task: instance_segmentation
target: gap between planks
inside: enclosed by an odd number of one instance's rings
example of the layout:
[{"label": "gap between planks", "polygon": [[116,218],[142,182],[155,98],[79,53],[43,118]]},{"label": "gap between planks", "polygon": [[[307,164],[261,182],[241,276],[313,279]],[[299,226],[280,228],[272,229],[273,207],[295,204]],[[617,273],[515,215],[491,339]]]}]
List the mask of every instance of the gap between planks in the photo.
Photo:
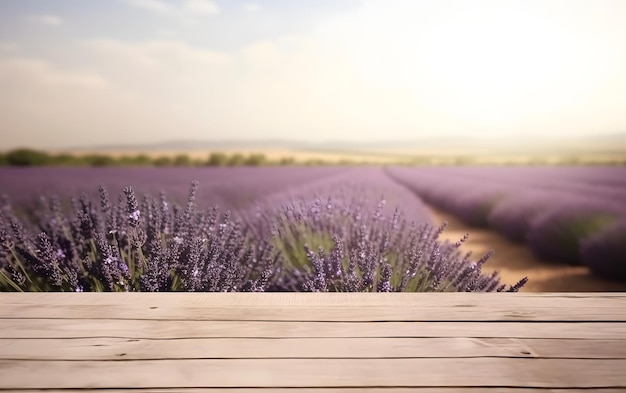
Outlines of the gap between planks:
[{"label": "gap between planks", "polygon": [[[228,388],[205,388],[201,389],[189,388],[156,389],[152,388],[142,389],[133,389],[133,393],[247,393],[358,393],[362,392],[403,393],[593,393],[624,393],[626,388],[566,389],[534,388],[486,387],[473,388],[469,387],[453,388],[442,387],[428,388],[412,387],[414,388],[392,388],[370,387],[361,387],[357,388],[243,388],[239,388],[235,390]],[[48,393],[119,393],[120,389],[99,389],[61,390],[53,389],[44,391]],[[11,390],[20,393],[42,393],[42,390],[23,390]],[[0,388],[0,392],[5,391]]]}]

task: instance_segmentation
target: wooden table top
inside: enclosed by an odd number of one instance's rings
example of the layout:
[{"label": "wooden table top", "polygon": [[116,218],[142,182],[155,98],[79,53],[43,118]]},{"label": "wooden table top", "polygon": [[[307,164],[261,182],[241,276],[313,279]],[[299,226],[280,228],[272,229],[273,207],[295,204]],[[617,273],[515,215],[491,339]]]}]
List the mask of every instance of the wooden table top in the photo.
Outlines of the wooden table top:
[{"label": "wooden table top", "polygon": [[315,293],[0,293],[0,391],[101,392],[132,388],[134,392],[232,392],[245,393],[290,392],[343,393],[385,391],[397,393],[524,392],[626,392],[626,293]]}]

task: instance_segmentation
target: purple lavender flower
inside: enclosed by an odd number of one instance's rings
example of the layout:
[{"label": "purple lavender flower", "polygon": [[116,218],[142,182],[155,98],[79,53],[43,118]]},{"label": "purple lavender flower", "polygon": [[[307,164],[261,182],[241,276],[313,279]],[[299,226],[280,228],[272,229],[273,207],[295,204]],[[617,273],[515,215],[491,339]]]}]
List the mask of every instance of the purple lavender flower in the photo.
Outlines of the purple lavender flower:
[{"label": "purple lavender flower", "polygon": [[[301,282],[299,290],[312,291],[471,291],[500,288],[498,275],[485,276],[480,273],[480,267],[490,258],[490,253],[476,262],[474,269],[467,270],[469,256],[463,257],[457,249],[467,236],[457,243],[440,242],[437,237],[445,230],[445,224],[436,229],[427,223],[418,225],[408,224],[398,209],[389,215],[384,210],[385,203],[375,202],[360,195],[356,197],[348,192],[330,196],[334,207],[324,215],[320,216],[319,202],[328,198],[313,197],[296,199],[281,208],[266,207],[265,221],[259,221],[264,229],[256,230],[255,233],[275,231],[274,241],[287,263],[283,276],[278,282]],[[523,281],[516,287],[508,287],[515,290],[523,285]],[[277,286],[275,290],[290,290]],[[367,209],[367,204],[372,205],[372,210]]]},{"label": "purple lavender flower", "polygon": [[127,205],[126,204],[127,220],[128,224],[131,228],[135,228],[139,226],[140,222],[140,218],[141,214],[140,213],[138,203],[134,191],[132,187],[127,187],[123,190],[126,197]]},{"label": "purple lavender flower", "polygon": [[[186,207],[167,201],[163,192],[158,200],[147,193],[138,204],[133,188],[127,186],[114,204],[103,186],[99,188],[100,209],[85,195],[73,199],[73,212],[65,212],[57,199],[44,200],[44,210],[30,214],[36,222],[15,217],[7,208],[0,212],[0,285],[7,290],[123,291],[262,291],[266,290],[353,291],[392,291],[507,290],[498,283],[498,275],[480,275],[481,260],[470,266],[469,256],[461,257],[456,244],[439,241],[438,237],[446,227],[432,228],[427,210],[410,192],[389,180],[382,171],[362,169],[364,182],[354,182],[353,173],[337,176],[330,182],[303,186],[289,195],[277,195],[258,205],[248,214],[244,211],[221,211],[216,207],[206,210],[196,208],[197,183],[192,183]],[[394,191],[381,198],[382,190]],[[518,290],[522,282],[508,289]]]}]

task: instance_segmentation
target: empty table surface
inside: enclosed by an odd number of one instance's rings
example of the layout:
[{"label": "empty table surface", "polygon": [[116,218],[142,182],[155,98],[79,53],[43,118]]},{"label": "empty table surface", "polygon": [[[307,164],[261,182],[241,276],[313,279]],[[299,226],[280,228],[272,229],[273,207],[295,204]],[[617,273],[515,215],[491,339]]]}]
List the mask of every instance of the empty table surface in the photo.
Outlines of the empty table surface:
[{"label": "empty table surface", "polygon": [[289,392],[296,391],[321,393],[375,391],[436,393],[469,392],[626,392],[626,293],[388,293],[0,293],[0,390],[39,391],[99,391],[129,388],[136,392],[233,392]]}]

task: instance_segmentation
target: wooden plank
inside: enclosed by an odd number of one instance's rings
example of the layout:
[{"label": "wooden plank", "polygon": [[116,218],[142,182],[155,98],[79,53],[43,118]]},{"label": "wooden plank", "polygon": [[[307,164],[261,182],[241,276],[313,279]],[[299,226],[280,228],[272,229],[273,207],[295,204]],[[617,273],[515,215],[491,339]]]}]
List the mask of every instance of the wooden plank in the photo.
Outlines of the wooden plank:
[{"label": "wooden plank", "polygon": [[626,293],[450,293],[270,293],[186,293],[182,292],[154,293],[50,293],[0,293],[0,304],[81,305],[108,305],[141,303],[155,306],[184,305],[188,307],[205,307],[209,306],[234,307],[266,306],[287,308],[316,307],[386,306],[408,307],[412,306],[427,307],[481,307],[514,308],[521,306],[530,308],[537,307],[549,307],[558,303],[559,307],[567,308],[592,307],[626,307]]},{"label": "wooden plank", "polygon": [[[239,388],[235,390],[231,388],[206,388],[198,389],[190,388],[160,389],[151,388],[145,389],[133,389],[134,393],[240,393],[356,393],[365,392],[398,393],[513,393],[622,393],[626,391],[626,388],[568,389],[530,388],[514,388],[492,387],[468,388],[422,388],[418,387],[406,388],[359,387],[359,388],[255,388]],[[120,393],[119,389],[80,389],[79,392],[84,393]],[[46,393],[63,393],[78,392],[75,390],[54,390],[45,390]],[[41,393],[41,390],[24,390],[20,389],[18,393]]]},{"label": "wooden plank", "polygon": [[0,338],[105,338],[142,339],[169,339],[183,336],[189,338],[282,338],[349,337],[451,337],[502,338],[538,338],[605,339],[626,340],[626,323],[617,322],[605,323],[595,323],[579,322],[574,323],[492,322],[333,322],[268,322],[246,321],[189,321],[135,320],[59,319],[0,319]]},{"label": "wooden plank", "polygon": [[514,293],[479,293],[421,294],[329,293],[315,294],[293,293],[267,293],[263,294],[237,293],[87,293],[83,294],[61,293],[29,293],[21,294],[9,293],[0,295],[0,318],[62,318],[67,317],[128,319],[132,315],[134,319],[223,320],[275,320],[382,321],[430,321],[465,320],[488,321],[494,320],[513,321],[535,320],[546,321],[586,321],[626,321],[626,297],[609,294],[542,296]]},{"label": "wooden plank", "polygon": [[285,321],[464,321],[607,321],[626,322],[626,305],[613,307],[596,307],[590,306],[573,309],[562,308],[556,303],[550,306],[548,302],[545,307],[537,307],[523,306],[513,307],[508,305],[500,307],[487,303],[474,307],[428,307],[410,306],[396,307],[382,306],[304,307],[258,306],[224,307],[220,306],[190,307],[186,305],[150,305],[159,303],[138,302],[101,305],[55,305],[23,304],[19,305],[3,304],[0,308],[0,318],[29,318],[74,319],[78,318],[101,319],[138,319],[226,321],[230,320]]},{"label": "wooden plank", "polygon": [[531,358],[626,359],[626,341],[610,340],[522,339],[457,337],[453,338],[361,338],[251,339],[190,339],[182,337],[178,339],[160,340],[106,338],[90,339],[0,339],[0,360],[151,360],[174,359],[227,359],[334,358],[473,358],[478,357]]},{"label": "wooden plank", "polygon": [[[88,388],[225,387],[394,387],[480,387],[484,386],[517,387],[575,387],[582,388],[605,387],[626,387],[624,375],[626,360],[532,359],[506,358],[478,358],[472,359],[268,359],[121,361],[0,361],[0,388],[8,389],[75,388]],[[28,375],[38,377],[24,378]]]},{"label": "wooden plank", "polygon": [[[145,389],[133,389],[134,393],[240,393],[358,393],[362,392],[401,393],[516,393],[622,393],[626,391],[626,388],[568,389],[530,388],[514,388],[492,387],[468,388],[419,388],[421,387],[404,388],[358,387],[360,388],[299,388],[295,389],[287,388],[239,388],[235,390],[231,388],[206,388],[198,389],[190,388],[160,389],[151,388]],[[119,389],[80,389],[79,392],[84,393],[120,393]],[[63,393],[78,392],[75,390],[54,390],[45,390],[46,393]],[[18,393],[41,393],[41,390],[24,390],[20,389]]]}]

